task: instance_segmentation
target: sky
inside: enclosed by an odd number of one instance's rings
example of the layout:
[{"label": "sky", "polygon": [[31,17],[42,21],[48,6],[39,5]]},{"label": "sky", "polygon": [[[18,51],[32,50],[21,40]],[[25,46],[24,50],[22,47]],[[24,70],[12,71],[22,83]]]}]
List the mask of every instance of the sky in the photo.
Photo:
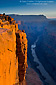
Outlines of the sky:
[{"label": "sky", "polygon": [[49,18],[56,18],[56,0],[0,0],[0,13],[12,14],[25,15],[41,15],[39,14],[43,15],[42,14],[48,17]]}]

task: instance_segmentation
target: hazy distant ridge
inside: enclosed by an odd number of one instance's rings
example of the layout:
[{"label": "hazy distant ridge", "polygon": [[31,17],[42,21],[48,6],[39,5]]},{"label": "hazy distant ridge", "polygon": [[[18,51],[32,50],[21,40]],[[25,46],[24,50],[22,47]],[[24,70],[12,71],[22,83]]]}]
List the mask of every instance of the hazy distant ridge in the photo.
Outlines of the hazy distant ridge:
[{"label": "hazy distant ridge", "polygon": [[12,14],[8,15],[14,18],[15,20],[16,18],[16,21],[20,20],[21,21],[40,21],[47,20],[46,16],[42,15],[19,15]]}]

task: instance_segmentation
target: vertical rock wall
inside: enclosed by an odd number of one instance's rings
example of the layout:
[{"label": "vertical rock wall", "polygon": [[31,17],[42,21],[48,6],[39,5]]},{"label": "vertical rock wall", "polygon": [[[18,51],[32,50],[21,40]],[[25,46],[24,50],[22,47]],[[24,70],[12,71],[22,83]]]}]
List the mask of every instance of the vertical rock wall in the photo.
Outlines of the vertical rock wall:
[{"label": "vertical rock wall", "polygon": [[0,28],[0,85],[11,85],[15,84],[16,76],[16,53],[15,55],[16,47],[16,38],[15,33],[14,33],[7,29]]},{"label": "vertical rock wall", "polygon": [[7,15],[3,14],[0,14],[0,85],[19,85],[19,84],[21,85],[25,85],[24,79],[25,81],[25,76],[27,65],[27,44],[26,33],[25,35],[24,31],[18,30],[18,25],[15,20]]},{"label": "vertical rock wall", "polygon": [[16,43],[17,43],[16,47],[17,51],[16,49],[16,53],[18,60],[18,73],[20,85],[25,85],[25,81],[24,83],[25,79],[25,75],[27,66],[27,43],[26,34],[20,30],[19,29],[16,33]]}]

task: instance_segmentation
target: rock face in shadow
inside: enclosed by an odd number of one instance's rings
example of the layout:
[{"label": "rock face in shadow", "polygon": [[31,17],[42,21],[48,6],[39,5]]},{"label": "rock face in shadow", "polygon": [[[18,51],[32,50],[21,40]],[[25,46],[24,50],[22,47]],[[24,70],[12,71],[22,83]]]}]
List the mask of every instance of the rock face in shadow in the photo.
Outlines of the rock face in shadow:
[{"label": "rock face in shadow", "polygon": [[26,81],[27,85],[43,85],[43,84],[40,79],[36,72],[31,68],[27,68],[26,75]]},{"label": "rock face in shadow", "polygon": [[[26,68],[28,67],[27,62],[27,44],[26,33],[22,32],[24,31],[18,30],[16,33],[16,43],[17,43],[16,47],[17,51],[16,49],[16,55],[18,59],[18,72],[20,85],[23,85],[21,84],[25,82],[22,81],[26,79],[25,78]],[[24,85],[25,85],[25,84],[24,83]]]}]

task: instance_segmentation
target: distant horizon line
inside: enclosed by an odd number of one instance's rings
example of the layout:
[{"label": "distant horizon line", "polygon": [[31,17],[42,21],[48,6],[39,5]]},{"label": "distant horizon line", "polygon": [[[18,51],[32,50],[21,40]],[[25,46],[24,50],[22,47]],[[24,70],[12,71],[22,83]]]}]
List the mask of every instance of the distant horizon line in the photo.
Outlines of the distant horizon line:
[{"label": "distant horizon line", "polygon": [[[54,18],[55,20],[56,17],[49,17],[44,14],[16,14],[18,13],[14,14],[15,15],[33,15],[37,16],[38,15],[43,15],[47,17],[45,18],[50,18],[50,19]],[[12,14],[14,13],[10,13],[8,14]]]},{"label": "distant horizon line", "polygon": [[48,17],[46,18],[52,19],[56,19],[56,17]]},{"label": "distant horizon line", "polygon": [[[56,17],[49,17],[44,14],[23,14],[11,13],[4,13],[7,15],[33,15],[37,16],[38,15],[42,15],[46,16],[46,18],[52,19],[56,19]],[[2,12],[1,14],[3,14]]]}]

